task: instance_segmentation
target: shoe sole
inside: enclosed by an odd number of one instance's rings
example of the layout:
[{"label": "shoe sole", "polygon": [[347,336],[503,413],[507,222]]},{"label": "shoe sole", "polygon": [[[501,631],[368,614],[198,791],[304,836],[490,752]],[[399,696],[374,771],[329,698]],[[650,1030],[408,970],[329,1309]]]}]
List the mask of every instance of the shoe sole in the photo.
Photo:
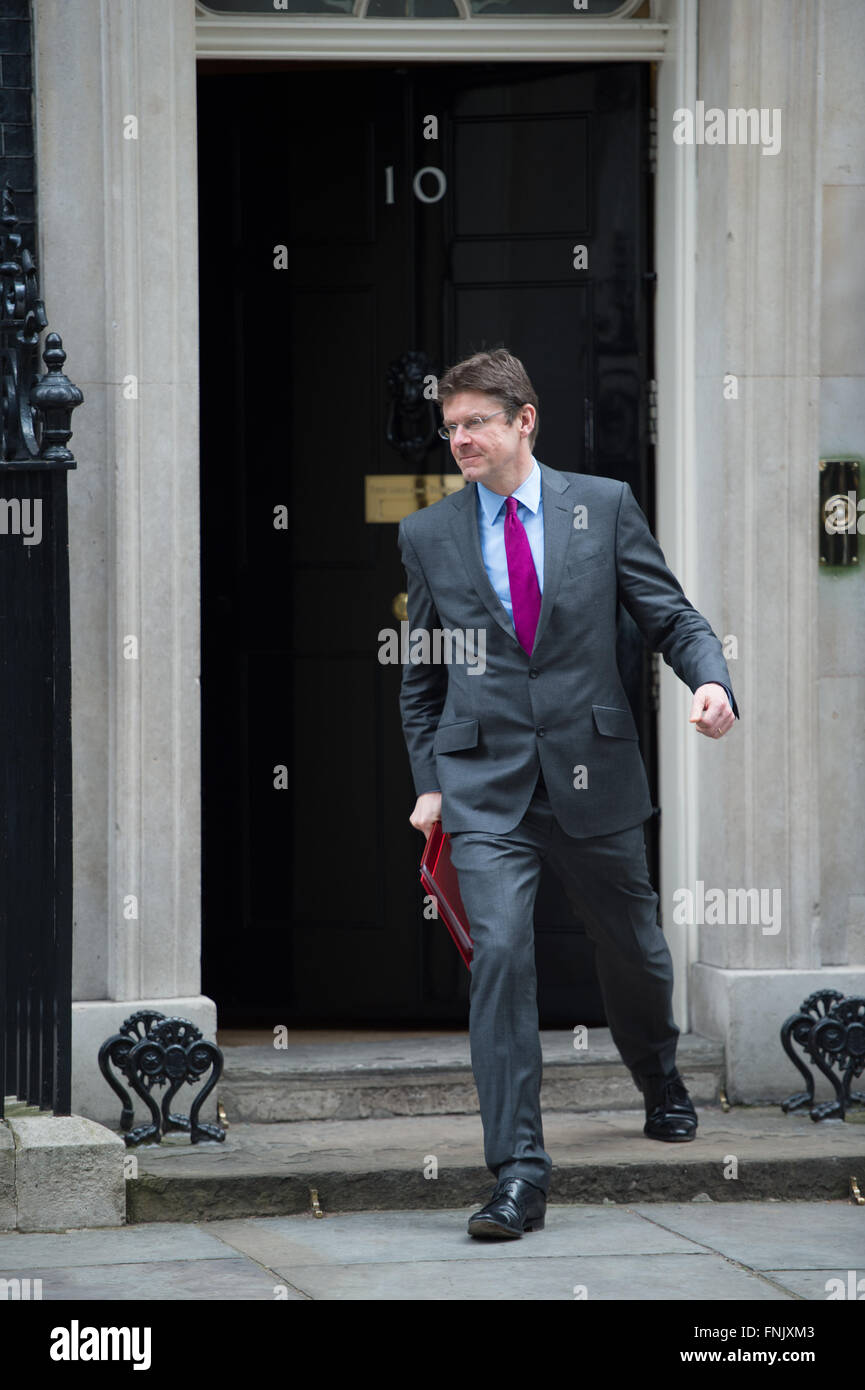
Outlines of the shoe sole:
[{"label": "shoe sole", "polygon": [[468,1228],[469,1236],[491,1239],[519,1239],[523,1234],[543,1229],[545,1218],[540,1218],[527,1224],[520,1232],[503,1226],[487,1218],[482,1218],[476,1221],[471,1221]]},{"label": "shoe sole", "polygon": [[660,1135],[648,1133],[644,1128],[644,1135],[657,1141],[666,1142],[692,1142],[696,1137],[696,1130],[689,1134],[685,1135]]}]

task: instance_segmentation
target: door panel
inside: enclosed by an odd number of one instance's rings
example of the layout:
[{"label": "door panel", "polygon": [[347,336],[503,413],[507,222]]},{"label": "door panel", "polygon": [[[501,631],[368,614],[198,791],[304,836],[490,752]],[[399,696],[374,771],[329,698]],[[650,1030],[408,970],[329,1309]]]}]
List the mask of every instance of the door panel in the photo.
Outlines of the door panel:
[{"label": "door panel", "polygon": [[583,117],[510,117],[491,115],[485,118],[455,119],[453,150],[456,175],[453,224],[456,237],[476,236],[492,238],[495,244],[504,231],[511,238],[526,236],[567,238],[587,228],[588,191],[587,184],[587,119]]}]

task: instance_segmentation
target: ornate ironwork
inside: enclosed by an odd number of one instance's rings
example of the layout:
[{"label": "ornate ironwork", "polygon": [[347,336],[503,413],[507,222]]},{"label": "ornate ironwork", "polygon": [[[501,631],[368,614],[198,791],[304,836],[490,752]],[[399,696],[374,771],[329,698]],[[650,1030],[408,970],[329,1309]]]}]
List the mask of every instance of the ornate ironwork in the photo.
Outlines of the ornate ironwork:
[{"label": "ornate ironwork", "polygon": [[2,368],[2,406],[0,410],[0,460],[5,464],[24,464],[28,467],[75,468],[75,459],[66,446],[71,434],[71,413],[83,400],[83,394],[62,371],[66,356],[59,333],[48,333],[42,358],[48,371],[39,374],[39,337],[48,322],[39,291],[36,266],[30,251],[23,246],[13,202],[11,185],[7,180],[0,194],[0,348]]},{"label": "ornate ironwork", "polygon": [[71,685],[67,471],[77,466],[68,448],[72,413],[84,397],[63,371],[65,356],[59,334],[47,333],[40,365],[40,334],[48,326],[34,259],[19,230],[9,180],[0,190],[0,483],[7,515],[0,545],[0,591],[4,596],[0,653],[0,725],[4,732],[0,810],[0,1119],[6,1095],[66,1116],[71,1108],[72,818]]},{"label": "ornate ironwork", "polygon": [[[204,1039],[200,1029],[189,1020],[144,1010],[127,1017],[117,1034],[111,1036],[99,1047],[98,1062],[101,1073],[122,1102],[120,1127],[127,1145],[132,1146],[147,1141],[159,1143],[164,1133],[180,1131],[189,1132],[192,1144],[205,1140],[224,1141],[226,1131],[222,1126],[200,1123],[198,1118],[202,1105],[217,1083],[223,1071],[223,1054],[216,1044]],[[193,1100],[188,1117],[171,1111],[171,1105],[181,1085],[199,1082],[209,1070],[210,1075]],[[150,1111],[151,1121],[133,1128],[134,1110],[132,1098],[112,1068],[118,1070]],[[153,1095],[153,1088],[168,1086],[160,1107]]]},{"label": "ornate ironwork", "polygon": [[436,437],[437,423],[433,401],[424,395],[425,380],[430,377],[434,378],[431,363],[423,351],[409,351],[389,364],[387,378],[391,401],[386,430],[387,443],[400,453],[405,461],[418,470]]},{"label": "ornate ironwork", "polygon": [[[816,1122],[831,1117],[845,1118],[846,1110],[853,1104],[865,1104],[865,1093],[851,1091],[852,1081],[865,1071],[865,996],[844,997],[839,991],[827,989],[817,991],[804,1000],[799,1011],[783,1023],[780,1036],[783,1049],[806,1081],[806,1091],[793,1094],[782,1103],[782,1110],[789,1112],[809,1106],[811,1120]],[[796,1042],[833,1086],[836,1099],[814,1105],[815,1074],[792,1048]]]}]

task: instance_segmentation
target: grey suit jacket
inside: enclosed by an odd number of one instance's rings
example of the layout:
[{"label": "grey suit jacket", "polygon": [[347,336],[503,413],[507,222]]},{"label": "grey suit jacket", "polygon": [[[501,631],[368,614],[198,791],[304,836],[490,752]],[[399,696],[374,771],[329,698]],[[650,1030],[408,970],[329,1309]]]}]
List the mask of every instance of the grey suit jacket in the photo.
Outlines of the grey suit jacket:
[{"label": "grey suit jacket", "polygon": [[470,830],[504,833],[516,827],[527,809],[541,767],[554,814],[568,835],[580,837],[603,835],[638,824],[651,814],[652,806],[636,728],[615,660],[618,603],[632,616],[650,649],[659,653],[691,690],[712,681],[733,689],[720,643],[707,622],[686,599],[627,484],[596,476],[556,471],[541,463],[544,534],[544,590],[532,655],[519,646],[512,622],[493,589],[482,561],[475,482],[401,521],[398,539],[407,576],[409,628],[467,633],[469,658],[479,642],[485,642],[485,670],[471,672],[471,661],[404,662],[400,698],[402,721],[416,793],[442,791],[442,827],[447,833]]}]

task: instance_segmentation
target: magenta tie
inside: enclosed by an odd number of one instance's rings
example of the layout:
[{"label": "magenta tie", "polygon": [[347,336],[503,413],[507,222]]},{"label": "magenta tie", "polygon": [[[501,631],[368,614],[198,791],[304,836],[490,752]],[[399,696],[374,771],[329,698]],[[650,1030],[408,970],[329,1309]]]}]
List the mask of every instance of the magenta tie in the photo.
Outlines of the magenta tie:
[{"label": "magenta tie", "polygon": [[519,642],[527,653],[531,653],[533,645],[541,606],[541,595],[529,541],[524,527],[517,514],[517,499],[510,495],[506,500],[507,513],[504,524],[505,546],[514,626]]}]

